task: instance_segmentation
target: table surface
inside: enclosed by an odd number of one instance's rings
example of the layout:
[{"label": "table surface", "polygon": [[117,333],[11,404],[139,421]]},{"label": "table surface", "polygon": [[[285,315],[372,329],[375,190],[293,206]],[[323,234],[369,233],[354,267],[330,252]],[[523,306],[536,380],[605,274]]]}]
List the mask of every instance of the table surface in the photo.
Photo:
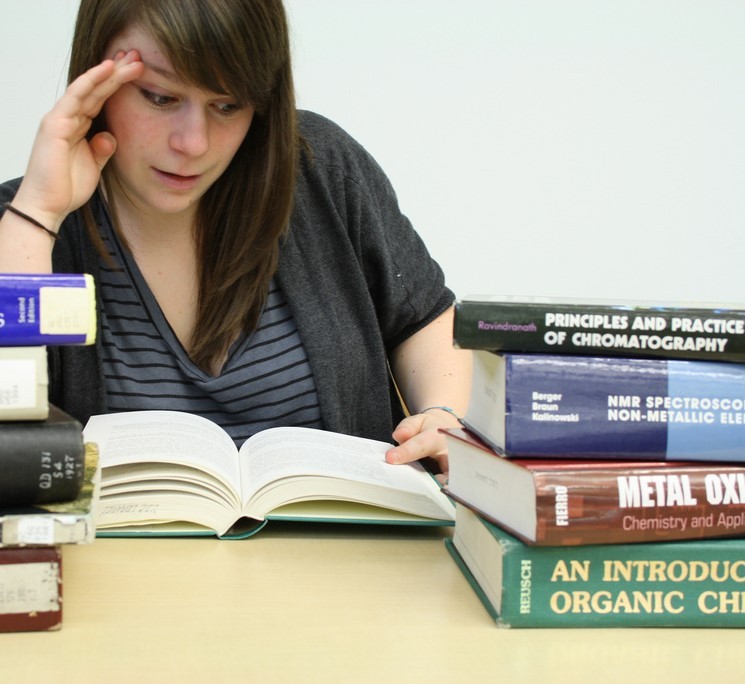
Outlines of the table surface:
[{"label": "table surface", "polygon": [[744,634],[741,630],[649,629],[497,629],[443,546],[448,529],[273,523],[251,539],[236,541],[209,539],[97,539],[92,545],[64,547],[64,613],[62,630],[54,632],[0,634],[2,680],[16,684],[28,682],[209,682],[257,681],[268,682],[520,682],[624,683],[635,682],[742,682]]}]

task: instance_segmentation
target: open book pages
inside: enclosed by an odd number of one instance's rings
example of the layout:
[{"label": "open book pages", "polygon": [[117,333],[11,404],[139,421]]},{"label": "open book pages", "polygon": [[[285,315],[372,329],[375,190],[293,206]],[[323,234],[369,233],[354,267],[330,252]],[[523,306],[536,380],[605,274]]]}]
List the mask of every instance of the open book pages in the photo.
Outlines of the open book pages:
[{"label": "open book pages", "polygon": [[451,524],[454,518],[453,505],[441,491],[435,479],[418,464],[396,466],[385,463],[385,454],[391,444],[309,428],[283,427],[262,431],[245,442],[239,451],[223,429],[206,419],[185,413],[165,411],[144,411],[92,417],[85,429],[86,439],[96,439],[102,454],[102,499],[97,524],[99,529],[121,526],[185,523],[195,523],[224,536],[243,518],[261,521],[272,518],[345,520],[362,522],[425,521]]}]

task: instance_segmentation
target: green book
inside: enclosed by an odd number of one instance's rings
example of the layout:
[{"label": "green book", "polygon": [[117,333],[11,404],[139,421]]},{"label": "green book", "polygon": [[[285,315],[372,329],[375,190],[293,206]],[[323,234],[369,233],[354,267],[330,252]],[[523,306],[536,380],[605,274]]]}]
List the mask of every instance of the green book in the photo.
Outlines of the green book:
[{"label": "green book", "polygon": [[745,627],[745,539],[698,540],[660,543],[538,547],[526,545],[463,505],[457,503],[454,536],[445,542],[452,556],[498,626],[515,628],[584,627]]}]

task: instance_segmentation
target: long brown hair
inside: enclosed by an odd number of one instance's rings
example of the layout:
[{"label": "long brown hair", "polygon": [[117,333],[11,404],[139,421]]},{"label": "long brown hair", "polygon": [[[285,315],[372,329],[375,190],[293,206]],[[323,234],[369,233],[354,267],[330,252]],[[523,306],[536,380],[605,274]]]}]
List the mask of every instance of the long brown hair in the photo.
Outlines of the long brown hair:
[{"label": "long brown hair", "polygon": [[[198,310],[190,356],[197,365],[207,369],[222,356],[241,331],[254,330],[265,301],[269,282],[277,267],[280,239],[289,222],[299,153],[296,111],[287,20],[281,0],[81,0],[74,34],[68,78],[69,82],[107,57],[104,50],[117,35],[136,23],[151,34],[164,50],[179,78],[209,91],[224,92],[256,108],[250,130],[226,171],[202,198],[197,215],[196,231],[199,269]],[[102,114],[93,124],[90,135],[106,127]],[[111,183],[111,164],[104,169],[104,184]],[[88,229],[95,232],[91,212],[87,206]]]}]

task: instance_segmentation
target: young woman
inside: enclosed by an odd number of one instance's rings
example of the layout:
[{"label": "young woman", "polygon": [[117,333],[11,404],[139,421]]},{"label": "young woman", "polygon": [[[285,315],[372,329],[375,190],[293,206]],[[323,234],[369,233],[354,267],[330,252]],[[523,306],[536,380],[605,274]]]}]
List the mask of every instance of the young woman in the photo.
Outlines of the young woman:
[{"label": "young woman", "polygon": [[[90,272],[96,277],[100,325],[96,347],[50,347],[50,399],[84,422],[94,413],[137,409],[170,408],[198,413],[224,426],[237,442],[270,425],[304,425],[397,442],[386,458],[395,464],[432,456],[446,472],[445,443],[437,428],[458,425],[453,413],[464,411],[470,383],[470,354],[452,346],[452,294],[445,286],[442,272],[400,210],[389,182],[369,154],[333,123],[313,113],[296,111],[286,17],[280,0],[81,0],[73,41],[68,90],[41,122],[24,178],[0,186],[0,272]],[[411,414],[404,418],[392,376]]]}]

